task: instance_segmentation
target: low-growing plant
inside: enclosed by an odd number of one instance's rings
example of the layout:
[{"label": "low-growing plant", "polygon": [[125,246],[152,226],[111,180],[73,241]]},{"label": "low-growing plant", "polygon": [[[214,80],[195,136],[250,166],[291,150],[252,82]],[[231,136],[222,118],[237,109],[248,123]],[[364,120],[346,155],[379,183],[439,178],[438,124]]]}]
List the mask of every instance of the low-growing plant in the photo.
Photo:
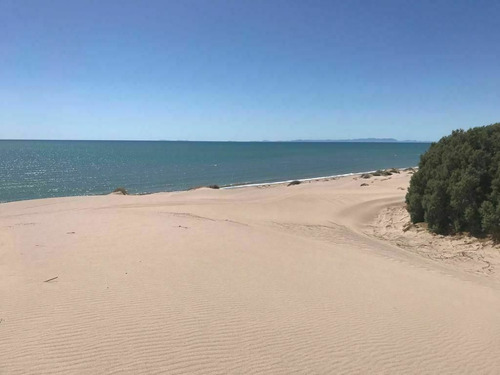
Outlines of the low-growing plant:
[{"label": "low-growing plant", "polygon": [[211,185],[204,185],[192,187],[187,190],[195,190],[203,188],[218,189],[220,189],[220,186],[215,184]]},{"label": "low-growing plant", "polygon": [[374,172],[371,174],[374,176],[388,176],[392,175],[392,173],[386,170],[378,170]]},{"label": "low-growing plant", "polygon": [[114,188],[113,193],[120,193],[124,195],[128,195],[128,191],[123,187],[119,187],[115,189]]}]

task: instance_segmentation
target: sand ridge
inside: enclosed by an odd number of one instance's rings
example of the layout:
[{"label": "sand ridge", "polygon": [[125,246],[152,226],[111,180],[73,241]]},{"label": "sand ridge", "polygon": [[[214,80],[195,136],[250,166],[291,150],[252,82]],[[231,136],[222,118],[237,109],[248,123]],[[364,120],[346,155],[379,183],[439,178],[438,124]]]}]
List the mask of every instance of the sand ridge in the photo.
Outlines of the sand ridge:
[{"label": "sand ridge", "polygon": [[396,205],[383,208],[375,219],[367,232],[378,238],[392,243],[401,248],[418,254],[426,258],[440,262],[477,275],[487,276],[494,281],[500,284],[500,244],[493,242],[490,238],[478,239],[466,234],[450,236],[435,235],[428,232],[425,223],[411,224],[409,215],[402,203]]},{"label": "sand ridge", "polygon": [[427,258],[394,239],[399,233],[389,213],[401,206],[410,176],[405,173],[366,180],[348,177],[291,186],[281,185],[222,190],[207,189],[142,196],[106,196],[62,198],[0,204],[0,374],[9,374],[218,373],[416,373],[498,373],[500,366],[500,289],[491,272],[478,275],[456,264]]}]

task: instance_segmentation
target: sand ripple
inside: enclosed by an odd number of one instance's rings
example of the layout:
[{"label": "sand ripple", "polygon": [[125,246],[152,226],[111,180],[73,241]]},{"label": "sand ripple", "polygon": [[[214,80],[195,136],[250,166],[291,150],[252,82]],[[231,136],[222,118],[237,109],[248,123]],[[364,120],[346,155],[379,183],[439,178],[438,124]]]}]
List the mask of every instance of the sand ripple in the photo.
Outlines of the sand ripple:
[{"label": "sand ripple", "polygon": [[[477,279],[450,264],[443,268],[417,254],[409,254],[383,239],[370,237],[365,231],[369,222],[380,210],[401,200],[405,192],[396,188],[408,182],[405,175],[385,181],[376,180],[371,186],[362,188],[351,178],[300,185],[292,189],[281,186],[264,189],[251,188],[229,191],[202,191],[144,196],[118,196],[56,199],[49,206],[26,202],[2,205],[0,216],[0,374],[223,374],[340,374],[344,373],[409,374],[497,374],[500,370],[500,289],[486,278]],[[43,282],[57,275],[57,280]]]}]

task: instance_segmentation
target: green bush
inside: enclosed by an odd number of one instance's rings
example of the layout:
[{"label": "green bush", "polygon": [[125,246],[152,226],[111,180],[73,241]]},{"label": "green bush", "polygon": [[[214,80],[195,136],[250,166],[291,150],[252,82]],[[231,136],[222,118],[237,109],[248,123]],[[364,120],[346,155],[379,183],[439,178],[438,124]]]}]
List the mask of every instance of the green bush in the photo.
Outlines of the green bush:
[{"label": "green bush", "polygon": [[412,222],[426,222],[431,231],[440,234],[449,234],[461,232],[468,232],[475,236],[492,235],[496,240],[500,239],[500,123],[487,126],[473,128],[467,131],[461,130],[453,131],[451,135],[444,137],[438,142],[432,144],[427,152],[421,156],[418,171],[412,176],[406,199],[407,206]]}]

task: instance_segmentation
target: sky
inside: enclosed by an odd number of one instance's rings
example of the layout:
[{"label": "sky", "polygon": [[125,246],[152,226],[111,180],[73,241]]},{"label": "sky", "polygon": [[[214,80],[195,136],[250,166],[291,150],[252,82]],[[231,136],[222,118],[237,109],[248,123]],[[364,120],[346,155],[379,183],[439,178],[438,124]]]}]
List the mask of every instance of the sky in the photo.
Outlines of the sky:
[{"label": "sky", "polygon": [[500,122],[500,1],[424,0],[415,1],[295,0],[153,0],[146,1],[63,0],[0,0],[0,139],[112,139],[229,141],[362,138],[373,137],[434,141],[458,128],[466,128]]}]

